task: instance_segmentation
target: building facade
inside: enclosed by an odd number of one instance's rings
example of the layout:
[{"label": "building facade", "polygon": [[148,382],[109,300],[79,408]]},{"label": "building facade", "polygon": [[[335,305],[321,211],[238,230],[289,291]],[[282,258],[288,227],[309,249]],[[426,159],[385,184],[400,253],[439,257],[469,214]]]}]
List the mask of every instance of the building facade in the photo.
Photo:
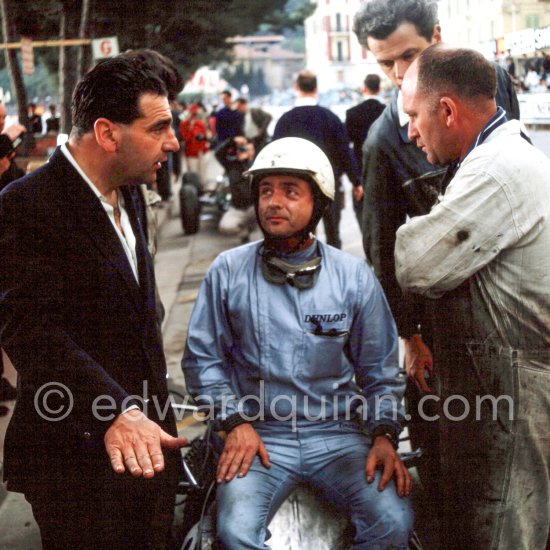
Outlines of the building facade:
[{"label": "building facade", "polygon": [[536,52],[550,48],[550,40],[547,40],[545,28],[550,26],[550,2],[537,0],[439,0],[439,13],[445,41],[453,45],[476,48],[489,58],[510,53],[515,58],[523,55],[534,56]]},{"label": "building facade", "polygon": [[234,59],[233,66],[241,65],[245,73],[256,73],[261,70],[264,76],[266,85],[272,90],[282,90],[292,86],[296,73],[304,67],[305,57],[303,53],[292,52],[281,47],[283,36],[278,35],[260,36],[239,36],[226,40],[233,45],[233,53]]},{"label": "building facade", "polygon": [[[480,50],[487,58],[502,57],[509,53],[516,59],[526,55],[533,57],[536,52],[545,51],[550,52],[550,0],[439,0],[439,15],[445,42],[457,46],[471,47]],[[317,6],[315,11],[305,22],[306,54],[306,67],[317,74],[320,89],[343,87],[358,87],[367,73],[382,74],[372,55],[360,46],[352,29],[354,15],[365,0],[310,0]]]},{"label": "building facade", "polygon": [[316,10],[305,22],[306,64],[308,69],[316,73],[320,90],[349,87],[354,88],[360,87],[367,73],[382,74],[373,56],[366,50],[360,46],[352,29],[353,25],[353,18],[363,0],[311,0],[317,6]]}]

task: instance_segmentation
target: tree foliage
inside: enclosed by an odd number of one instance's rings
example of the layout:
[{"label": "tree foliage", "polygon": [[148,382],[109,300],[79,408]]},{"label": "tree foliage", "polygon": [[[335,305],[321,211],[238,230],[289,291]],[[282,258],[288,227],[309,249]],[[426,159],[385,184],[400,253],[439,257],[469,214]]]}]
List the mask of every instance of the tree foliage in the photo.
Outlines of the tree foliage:
[{"label": "tree foliage", "polygon": [[[117,35],[121,50],[143,48],[155,49],[174,60],[184,75],[188,76],[199,66],[227,59],[231,50],[225,39],[232,36],[252,34],[261,29],[276,32],[300,26],[313,7],[307,0],[300,2],[292,9],[286,9],[288,4],[296,4],[295,0],[151,0],[143,2],[132,0],[89,0],[89,13],[88,36],[94,38]],[[59,37],[59,22],[63,13],[68,20],[79,21],[82,4],[82,0],[41,0],[41,2],[17,2],[17,16],[15,24],[20,34],[31,36],[35,40],[55,39]],[[56,49],[37,49],[37,54],[53,71],[58,69]],[[73,36],[78,32],[78,24],[72,24]]]},{"label": "tree foliage", "polygon": [[[121,50],[147,48],[156,50],[172,59],[186,79],[200,66],[230,59],[231,46],[225,40],[232,36],[254,34],[260,30],[274,32],[301,26],[305,17],[310,14],[314,6],[307,0],[150,0],[141,3],[134,0],[87,0],[88,18],[86,25],[86,36],[92,39],[109,36],[117,36]],[[17,36],[29,36],[34,40],[42,40],[77,37],[81,31],[83,0],[42,0],[38,2],[22,2],[18,0],[3,0],[11,4],[12,25]],[[87,67],[78,67],[76,60],[78,48],[72,47],[62,52],[57,48],[37,48],[34,53],[37,61],[42,63],[53,73],[59,72],[61,87],[73,86],[77,74]],[[84,55],[77,58],[85,65],[91,63],[91,55]],[[60,90],[60,98],[68,97],[67,90]],[[65,64],[60,67],[60,57]]]}]

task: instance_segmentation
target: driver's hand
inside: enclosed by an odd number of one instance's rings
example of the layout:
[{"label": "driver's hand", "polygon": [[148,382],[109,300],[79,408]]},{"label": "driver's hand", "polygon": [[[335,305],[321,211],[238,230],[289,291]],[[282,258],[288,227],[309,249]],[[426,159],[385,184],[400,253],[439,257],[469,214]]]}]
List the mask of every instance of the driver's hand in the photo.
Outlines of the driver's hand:
[{"label": "driver's hand", "polygon": [[241,424],[230,431],[225,441],[224,449],[219,460],[217,470],[217,483],[230,482],[235,476],[244,477],[247,473],[256,455],[258,455],[264,467],[270,468],[269,455],[262,440],[254,428],[249,424]]},{"label": "driver's hand", "polygon": [[382,435],[375,438],[373,445],[367,458],[366,469],[367,483],[373,483],[375,471],[377,467],[381,467],[383,471],[381,477],[378,487],[379,491],[383,491],[393,476],[395,476],[396,490],[400,497],[409,496],[412,486],[412,478],[408,470],[405,466],[388,438]]}]

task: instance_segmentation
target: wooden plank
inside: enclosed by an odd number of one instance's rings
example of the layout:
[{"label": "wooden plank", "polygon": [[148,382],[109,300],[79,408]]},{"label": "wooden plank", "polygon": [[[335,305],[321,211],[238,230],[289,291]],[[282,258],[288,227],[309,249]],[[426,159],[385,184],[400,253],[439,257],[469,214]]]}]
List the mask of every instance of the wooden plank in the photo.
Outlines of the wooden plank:
[{"label": "wooden plank", "polygon": [[[90,39],[84,39],[81,38],[77,39],[54,40],[36,41],[32,41],[32,48],[45,47],[73,46],[89,45],[93,41]],[[10,43],[0,43],[0,50],[5,49],[21,49],[21,42],[12,42]]]}]

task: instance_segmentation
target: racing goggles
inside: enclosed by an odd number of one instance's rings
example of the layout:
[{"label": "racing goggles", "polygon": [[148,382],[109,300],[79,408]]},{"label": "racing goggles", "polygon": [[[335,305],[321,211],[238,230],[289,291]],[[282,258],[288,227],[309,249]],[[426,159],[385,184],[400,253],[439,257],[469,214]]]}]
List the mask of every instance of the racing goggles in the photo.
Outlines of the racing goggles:
[{"label": "racing goggles", "polygon": [[286,283],[299,289],[307,289],[312,287],[316,282],[321,266],[321,256],[301,264],[291,264],[275,256],[265,254],[262,258],[262,274],[267,281],[272,283],[281,285]]}]

